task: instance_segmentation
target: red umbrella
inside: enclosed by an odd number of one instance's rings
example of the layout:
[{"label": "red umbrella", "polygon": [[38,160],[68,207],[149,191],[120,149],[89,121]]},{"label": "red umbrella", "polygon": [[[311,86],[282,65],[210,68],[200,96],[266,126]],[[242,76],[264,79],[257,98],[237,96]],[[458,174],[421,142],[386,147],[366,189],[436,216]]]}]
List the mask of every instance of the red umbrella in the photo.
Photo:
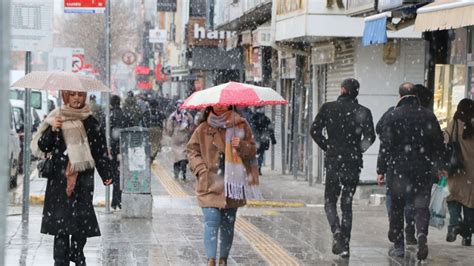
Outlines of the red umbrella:
[{"label": "red umbrella", "polygon": [[229,82],[203,90],[195,92],[187,98],[181,107],[183,109],[203,109],[209,106],[253,106],[272,105],[287,104],[288,102],[272,88],[265,87],[261,87],[253,85],[235,82]]}]

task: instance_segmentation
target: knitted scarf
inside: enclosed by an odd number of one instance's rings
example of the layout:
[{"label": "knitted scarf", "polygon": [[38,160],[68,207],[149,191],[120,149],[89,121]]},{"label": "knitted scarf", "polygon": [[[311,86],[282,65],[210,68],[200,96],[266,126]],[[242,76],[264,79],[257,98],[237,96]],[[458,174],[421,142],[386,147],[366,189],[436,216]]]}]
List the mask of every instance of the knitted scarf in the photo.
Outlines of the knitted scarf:
[{"label": "knitted scarf", "polygon": [[224,152],[225,156],[224,171],[224,176],[225,196],[228,198],[237,200],[256,199],[261,199],[262,197],[260,190],[258,187],[258,182],[253,182],[257,184],[249,184],[249,180],[258,180],[258,173],[255,177],[253,172],[248,173],[245,165],[247,164],[253,167],[257,165],[257,161],[256,158],[252,160],[244,162],[240,157],[237,152],[232,146],[231,142],[233,137],[237,137],[241,139],[245,139],[245,127],[248,122],[236,113],[228,110],[227,112],[218,116],[211,112],[207,121],[212,128],[222,128],[226,129],[225,138],[225,148]]},{"label": "knitted scarf", "polygon": [[85,105],[82,109],[76,109],[68,107],[61,107],[60,109],[56,109],[51,112],[39,127],[38,131],[34,134],[31,144],[31,149],[33,154],[39,158],[45,158],[45,154],[38,148],[38,141],[49,126],[51,126],[56,116],[62,117],[63,121],[61,132],[62,132],[65,142],[67,152],[71,166],[70,167],[73,172],[80,172],[94,168],[95,162],[92,156],[86,132],[82,121],[92,115],[89,105]]}]

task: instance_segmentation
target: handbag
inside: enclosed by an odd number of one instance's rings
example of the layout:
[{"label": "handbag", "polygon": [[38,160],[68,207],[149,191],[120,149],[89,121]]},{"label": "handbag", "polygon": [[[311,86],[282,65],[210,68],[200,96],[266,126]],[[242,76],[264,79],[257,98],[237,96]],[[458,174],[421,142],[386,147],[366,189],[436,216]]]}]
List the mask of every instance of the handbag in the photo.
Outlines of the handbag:
[{"label": "handbag", "polygon": [[37,168],[39,173],[39,177],[49,179],[47,178],[51,178],[53,175],[53,163],[50,156],[49,157],[47,156],[39,162]]},{"label": "handbag", "polygon": [[449,138],[449,142],[447,144],[447,157],[448,161],[447,164],[447,168],[449,175],[464,173],[464,161],[458,137],[458,125],[457,120],[454,120],[452,132]]}]

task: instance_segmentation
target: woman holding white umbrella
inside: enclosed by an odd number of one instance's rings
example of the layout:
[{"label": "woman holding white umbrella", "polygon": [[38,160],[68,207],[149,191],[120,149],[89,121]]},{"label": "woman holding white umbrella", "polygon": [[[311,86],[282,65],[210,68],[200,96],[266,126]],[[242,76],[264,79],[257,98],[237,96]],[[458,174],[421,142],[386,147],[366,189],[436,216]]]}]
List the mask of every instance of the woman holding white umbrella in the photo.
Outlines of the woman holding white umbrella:
[{"label": "woman holding white umbrella", "polygon": [[16,82],[13,86],[30,88],[45,89],[55,88],[61,90],[61,94],[64,105],[52,111],[40,126],[31,143],[32,154],[40,158],[47,158],[48,162],[41,170],[42,176],[48,178],[45,196],[41,229],[41,233],[54,235],[54,265],[69,265],[71,260],[77,265],[86,265],[85,258],[83,250],[88,237],[100,236],[100,231],[93,205],[94,179],[94,170],[96,168],[105,186],[112,184],[110,162],[108,155],[104,130],[100,127],[99,123],[92,115],[89,105],[86,104],[87,90],[109,90],[104,85],[97,81],[83,76],[62,72],[33,72]]}]

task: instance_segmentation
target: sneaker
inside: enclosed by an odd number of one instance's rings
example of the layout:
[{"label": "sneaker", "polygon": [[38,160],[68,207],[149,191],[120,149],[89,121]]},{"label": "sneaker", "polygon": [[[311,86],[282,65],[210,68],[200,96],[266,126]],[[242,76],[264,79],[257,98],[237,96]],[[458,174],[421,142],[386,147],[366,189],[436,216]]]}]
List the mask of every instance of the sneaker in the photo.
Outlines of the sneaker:
[{"label": "sneaker", "polygon": [[407,234],[406,237],[405,242],[406,240],[406,245],[417,245],[417,240],[414,234]]},{"label": "sneaker", "polygon": [[340,232],[336,232],[333,237],[332,252],[333,254],[338,255],[342,253],[343,252],[343,248],[342,233]]},{"label": "sneaker", "polygon": [[405,250],[403,246],[402,247],[398,247],[392,246],[389,250],[388,255],[393,258],[404,258],[405,254]]},{"label": "sneaker", "polygon": [[463,238],[462,243],[463,246],[470,246],[472,245],[472,241],[471,238]]},{"label": "sneaker", "polygon": [[420,262],[421,261],[426,259],[428,255],[427,236],[423,234],[419,234],[418,239],[418,247],[417,258]]},{"label": "sneaker", "polygon": [[448,230],[448,232],[446,237],[446,241],[449,242],[454,242],[456,241],[457,235],[461,233],[461,228],[458,226],[456,226]]}]

